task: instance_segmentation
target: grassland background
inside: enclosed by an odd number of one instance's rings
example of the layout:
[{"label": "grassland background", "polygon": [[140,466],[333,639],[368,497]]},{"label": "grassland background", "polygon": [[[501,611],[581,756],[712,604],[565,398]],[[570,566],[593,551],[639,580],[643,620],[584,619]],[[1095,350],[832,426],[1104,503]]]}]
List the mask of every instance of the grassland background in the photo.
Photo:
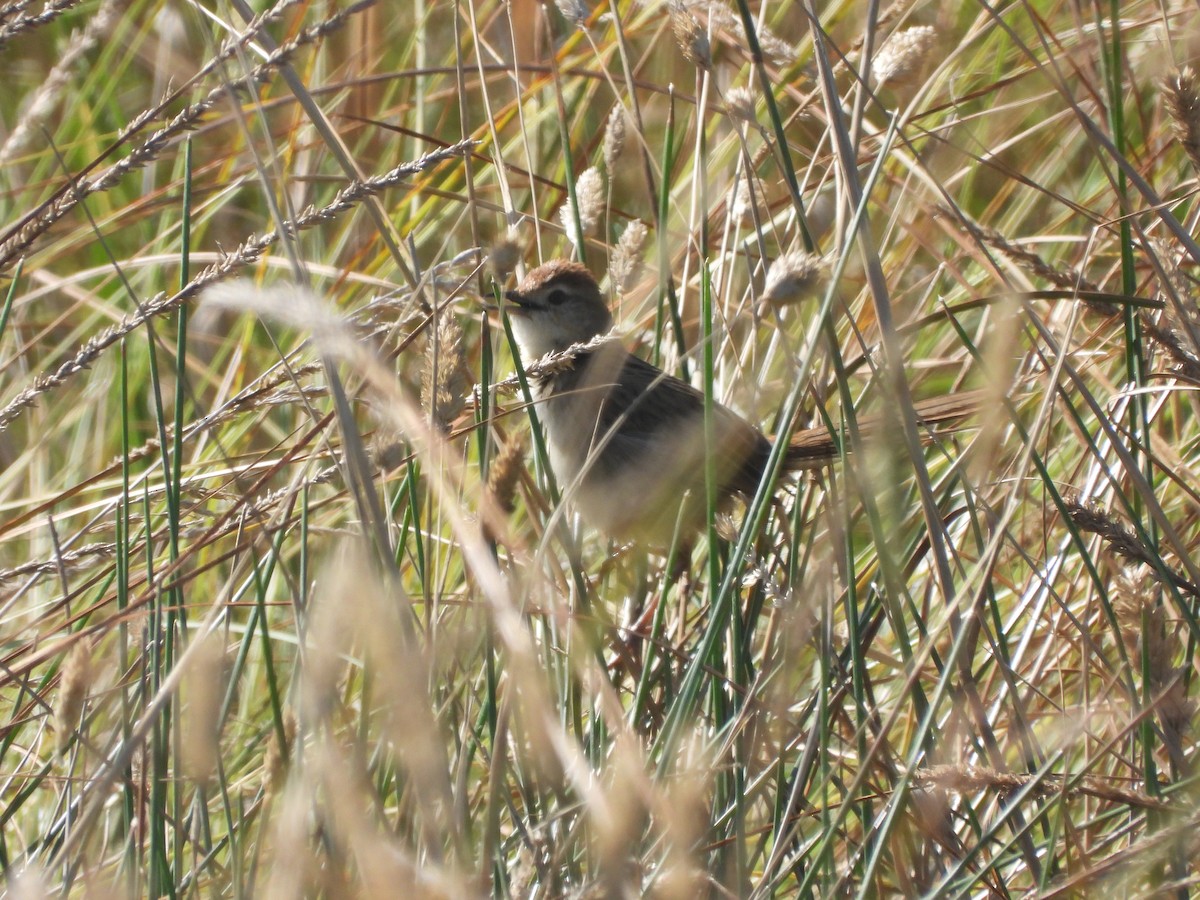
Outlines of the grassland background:
[{"label": "grassland background", "polygon": [[[1200,54],[1200,12],[1194,2],[696,2],[462,2],[217,4],[63,1],[0,6],[0,864],[10,896],[933,896],[1188,895],[1200,872],[1193,711],[1198,622],[1196,243],[1200,100],[1172,102],[1163,82]],[[512,268],[571,253],[577,178],[591,165],[602,175],[603,201],[582,256],[603,277],[630,221],[648,226],[642,264],[612,297],[626,342],[775,433],[827,422],[847,452],[703,537],[682,580],[664,556],[607,542],[560,512],[501,322],[481,309]],[[822,255],[822,289],[805,304],[760,303],[770,263],[805,247]],[[912,400],[982,389],[982,410],[963,427],[917,438]],[[623,148],[605,160],[605,128],[615,107],[627,127]]]}]

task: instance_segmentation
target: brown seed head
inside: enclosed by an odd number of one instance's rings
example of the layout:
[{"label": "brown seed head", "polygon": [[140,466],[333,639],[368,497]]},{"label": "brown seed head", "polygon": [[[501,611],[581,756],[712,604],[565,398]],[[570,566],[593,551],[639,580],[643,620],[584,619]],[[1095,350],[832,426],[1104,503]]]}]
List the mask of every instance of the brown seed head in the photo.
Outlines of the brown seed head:
[{"label": "brown seed head", "polygon": [[74,733],[80,723],[80,719],[92,680],[91,649],[90,641],[85,638],[77,641],[68,657],[61,673],[59,698],[55,714],[55,723],[57,748],[60,753],[66,750]]},{"label": "brown seed head", "polygon": [[213,777],[219,753],[221,703],[224,696],[224,682],[225,656],[221,642],[216,635],[209,635],[196,651],[198,655],[193,665],[186,670],[181,688],[186,700],[182,713],[183,737],[180,750],[183,771],[196,781],[205,782]]},{"label": "brown seed head", "polygon": [[525,441],[523,435],[519,434],[508,437],[490,470],[487,489],[497,508],[507,514],[513,512],[515,491],[523,468],[522,464],[525,452]]},{"label": "brown seed head", "polygon": [[1172,130],[1196,169],[1200,172],[1200,95],[1194,70],[1186,66],[1164,80],[1164,98],[1171,120]]},{"label": "brown seed head", "polygon": [[1167,609],[1161,601],[1162,593],[1149,566],[1141,564],[1127,567],[1113,579],[1111,586],[1112,606],[1132,666],[1145,675],[1150,692],[1156,697],[1156,711],[1170,735],[1178,735],[1190,726],[1196,705],[1188,699],[1182,670],[1172,664],[1181,651],[1177,636],[1177,629],[1167,619]]},{"label": "brown seed head", "polygon": [[707,71],[712,68],[711,46],[708,37],[700,23],[681,0],[672,0],[668,7],[674,36],[685,58],[701,69]]},{"label": "brown seed head", "polygon": [[464,406],[471,384],[471,379],[465,365],[462,346],[462,331],[454,317],[446,312],[436,315],[431,325],[427,346],[427,361],[423,372],[422,397],[424,407],[438,427],[446,429]]},{"label": "brown seed head", "polygon": [[754,214],[755,198],[750,185],[749,179],[744,175],[739,178],[733,202],[730,209],[730,214],[735,221],[743,225],[748,225],[752,223]]},{"label": "brown seed head", "polygon": [[506,234],[501,240],[497,241],[488,254],[488,260],[494,275],[498,280],[503,281],[515,270],[521,258],[521,247],[511,234]]}]

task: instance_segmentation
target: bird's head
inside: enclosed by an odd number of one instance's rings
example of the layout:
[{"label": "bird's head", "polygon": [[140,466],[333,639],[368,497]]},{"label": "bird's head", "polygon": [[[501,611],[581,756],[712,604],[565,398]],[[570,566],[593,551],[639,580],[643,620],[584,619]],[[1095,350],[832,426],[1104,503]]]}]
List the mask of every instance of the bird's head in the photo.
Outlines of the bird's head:
[{"label": "bird's head", "polygon": [[575,343],[585,342],[608,331],[612,325],[612,318],[595,279],[581,263],[556,259],[533,269],[515,289],[506,293],[515,336],[521,347],[522,355],[531,360],[549,353],[563,350]]}]

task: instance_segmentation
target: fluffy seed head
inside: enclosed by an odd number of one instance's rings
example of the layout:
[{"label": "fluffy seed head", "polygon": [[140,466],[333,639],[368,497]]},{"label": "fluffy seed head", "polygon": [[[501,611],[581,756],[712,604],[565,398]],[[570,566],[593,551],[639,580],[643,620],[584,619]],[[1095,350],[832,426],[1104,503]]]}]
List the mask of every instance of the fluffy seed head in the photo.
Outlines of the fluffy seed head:
[{"label": "fluffy seed head", "polygon": [[425,409],[439,428],[446,429],[463,407],[471,385],[471,379],[465,364],[462,347],[462,331],[454,317],[448,313],[436,314],[431,326],[427,347],[427,359],[422,381],[422,398]]},{"label": "fluffy seed head", "polygon": [[901,82],[911,78],[918,73],[925,61],[937,35],[935,29],[929,26],[915,26],[892,35],[876,55],[872,67],[876,85],[881,86],[888,82]]},{"label": "fluffy seed head", "polygon": [[521,258],[521,250],[520,246],[511,233],[507,234],[492,247],[488,255],[488,260],[493,273],[498,280],[503,281],[515,270]]},{"label": "fluffy seed head", "polygon": [[59,753],[67,749],[79,723],[92,679],[91,652],[90,642],[86,639],[81,639],[76,642],[62,670],[58,703],[55,713],[56,742]]},{"label": "fluffy seed head", "polygon": [[734,220],[743,225],[750,225],[753,220],[753,209],[755,201],[748,178],[742,176],[738,181],[735,197],[730,212]]},{"label": "fluffy seed head", "polygon": [[1151,680],[1160,683],[1165,682],[1173,648],[1167,642],[1165,631],[1165,609],[1158,601],[1158,593],[1151,569],[1143,564],[1126,567],[1113,581],[1111,586],[1113,611],[1121,630],[1121,637],[1131,658],[1142,668],[1141,654],[1144,650]]},{"label": "fluffy seed head", "polygon": [[[604,198],[603,179],[598,169],[594,166],[586,169],[577,179],[575,187],[575,199],[578,205],[580,223],[585,237],[593,233],[600,222],[604,212]],[[578,240],[569,202],[560,209],[560,218],[565,231],[572,244],[576,245]]]},{"label": "fluffy seed head", "polygon": [[[778,66],[784,66],[792,63],[798,58],[798,52],[795,46],[779,37],[764,26],[760,26],[757,30],[757,36],[760,48],[765,56]],[[743,30],[739,27],[739,32]]]},{"label": "fluffy seed head", "polygon": [[179,11],[165,4],[154,18],[154,28],[159,38],[163,43],[177,47],[183,47],[188,37],[188,26]]},{"label": "fluffy seed head", "polygon": [[516,434],[508,438],[503,445],[489,472],[487,489],[497,508],[507,514],[512,512],[516,487],[523,469],[522,464],[525,452],[525,441],[522,434]]},{"label": "fluffy seed head", "polygon": [[777,306],[792,304],[813,296],[821,285],[824,267],[820,257],[804,251],[795,250],[784,254],[772,263],[767,274],[762,297],[762,303]]},{"label": "fluffy seed head", "polygon": [[567,22],[578,28],[583,28],[590,14],[590,10],[584,0],[556,0],[556,6]]},{"label": "fluffy seed head", "polygon": [[1200,172],[1200,95],[1194,70],[1186,66],[1177,72],[1167,77],[1164,83],[1164,98],[1176,139],[1180,142],[1195,168]]},{"label": "fluffy seed head", "polygon": [[[759,48],[767,59],[776,65],[783,66],[790,64],[797,59],[798,53],[795,47],[771,31],[766,25],[760,23],[755,25],[755,34]],[[691,0],[690,6],[703,6],[711,27],[715,30],[722,29],[731,32],[744,45],[749,46],[749,41],[741,16],[734,13],[730,7],[718,2],[703,3]]]},{"label": "fluffy seed head", "polygon": [[186,701],[183,711],[183,740],[180,747],[182,769],[193,779],[203,782],[208,781],[215,772],[219,751],[221,702],[224,694],[224,653],[220,642],[215,635],[209,635],[197,649],[198,657],[185,673],[182,688]]},{"label": "fluffy seed head", "polygon": [[748,86],[739,86],[730,89],[725,96],[730,115],[736,118],[749,123],[756,123],[755,108],[755,94]]},{"label": "fluffy seed head", "polygon": [[712,66],[711,46],[708,37],[700,23],[681,0],[672,0],[668,7],[674,36],[685,58],[702,70],[710,70]]},{"label": "fluffy seed head", "polygon": [[1128,567],[1114,579],[1111,586],[1112,606],[1128,654],[1134,667],[1144,673],[1151,691],[1157,698],[1156,711],[1168,731],[1178,734],[1189,727],[1195,712],[1195,704],[1188,699],[1182,670],[1171,664],[1180,651],[1175,627],[1167,621],[1167,608],[1161,603],[1161,589],[1156,585],[1155,574],[1149,566],[1140,564]]},{"label": "fluffy seed head", "polygon": [[637,279],[642,262],[642,256],[648,235],[648,229],[644,222],[635,219],[629,222],[622,233],[612,257],[609,273],[612,285],[619,294],[624,294],[631,288]]},{"label": "fluffy seed head", "polygon": [[623,148],[626,134],[626,128],[625,113],[621,105],[617,104],[610,113],[606,125],[603,148],[603,155],[605,166],[611,178],[615,170],[615,165]]}]

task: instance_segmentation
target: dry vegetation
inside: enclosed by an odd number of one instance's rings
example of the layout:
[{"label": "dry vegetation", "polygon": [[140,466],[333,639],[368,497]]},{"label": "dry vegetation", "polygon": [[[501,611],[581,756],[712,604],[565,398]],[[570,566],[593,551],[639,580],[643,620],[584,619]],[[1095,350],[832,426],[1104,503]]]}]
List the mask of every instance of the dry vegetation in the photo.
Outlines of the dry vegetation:
[{"label": "dry vegetation", "polygon": [[[0,858],[12,896],[703,896],[1188,894],[1200,875],[1194,699],[1200,625],[1197,232],[1200,159],[1199,14],[1192,0],[1083,3],[897,0],[889,5],[762,0],[282,2],[257,14],[243,4],[13,0],[0,9],[0,180]],[[575,254],[606,280],[626,341],[777,434],[825,422],[846,453],[711,526],[689,559],[613,544],[577,525],[551,479],[504,325],[481,306],[535,261]],[[918,400],[981,388],[989,399],[967,427],[929,435],[912,414]]]}]

